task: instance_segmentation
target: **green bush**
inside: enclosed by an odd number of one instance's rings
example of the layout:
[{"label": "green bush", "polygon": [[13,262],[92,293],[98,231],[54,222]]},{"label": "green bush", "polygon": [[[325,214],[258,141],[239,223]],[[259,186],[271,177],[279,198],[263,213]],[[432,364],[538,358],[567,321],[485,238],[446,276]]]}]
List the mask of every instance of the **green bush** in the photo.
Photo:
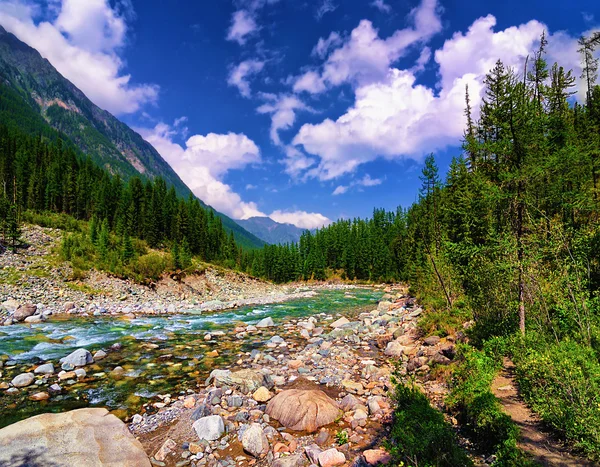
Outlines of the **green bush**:
[{"label": "green bush", "polygon": [[446,401],[450,410],[454,411],[469,436],[477,445],[480,449],[489,454],[494,454],[498,457],[495,465],[502,466],[523,466],[529,463],[525,456],[517,447],[517,441],[519,437],[519,430],[510,417],[504,412],[498,400],[491,391],[491,385],[498,371],[501,367],[501,356],[505,346],[504,342],[500,340],[493,340],[488,342],[485,349],[481,351],[467,346],[458,347],[457,358],[459,362],[454,372],[451,384],[451,392]]},{"label": "green bush", "polygon": [[513,360],[516,366],[516,372],[521,393],[533,410],[541,416],[543,420],[573,443],[576,448],[593,460],[600,460],[600,364],[597,355],[592,348],[567,340],[557,344],[544,342],[539,336],[532,335],[527,341],[515,345]]},{"label": "green bush", "polygon": [[158,280],[169,267],[168,261],[164,255],[154,253],[151,253],[138,257],[130,266],[132,270],[139,278],[155,280]]},{"label": "green bush", "polygon": [[415,386],[400,382],[396,386],[394,397],[396,404],[393,423],[389,441],[386,446],[394,459],[394,465],[400,465],[403,461],[406,465],[440,467],[450,467],[471,466],[472,462],[463,450],[458,446],[456,436],[450,425],[445,420],[443,414],[431,406],[425,395]]}]

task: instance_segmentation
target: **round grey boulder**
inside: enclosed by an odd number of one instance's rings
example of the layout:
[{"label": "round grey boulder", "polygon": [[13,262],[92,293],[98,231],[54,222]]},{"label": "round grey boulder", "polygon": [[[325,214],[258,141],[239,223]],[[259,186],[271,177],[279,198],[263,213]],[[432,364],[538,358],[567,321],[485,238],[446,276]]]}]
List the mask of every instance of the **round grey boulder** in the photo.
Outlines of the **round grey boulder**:
[{"label": "round grey boulder", "polygon": [[64,364],[70,364],[76,367],[80,367],[95,362],[90,352],[85,349],[81,348],[76,350],[67,356],[60,359],[60,362]]},{"label": "round grey boulder", "polygon": [[18,375],[11,381],[11,382],[13,386],[17,388],[26,387],[32,384],[35,378],[33,373],[23,373]]},{"label": "round grey boulder", "polygon": [[40,365],[34,371],[35,374],[45,374],[43,375],[53,374],[55,371],[54,367],[52,363],[48,363]]}]

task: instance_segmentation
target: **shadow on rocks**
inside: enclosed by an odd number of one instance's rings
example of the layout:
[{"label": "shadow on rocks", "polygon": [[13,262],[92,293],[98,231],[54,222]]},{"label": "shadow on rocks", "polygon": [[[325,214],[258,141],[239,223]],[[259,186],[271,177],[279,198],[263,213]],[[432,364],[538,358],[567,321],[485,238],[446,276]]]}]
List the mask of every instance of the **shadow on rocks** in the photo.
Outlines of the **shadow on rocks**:
[{"label": "shadow on rocks", "polygon": [[66,465],[57,463],[55,461],[48,459],[43,450],[39,449],[33,449],[20,453],[14,454],[8,459],[4,460],[0,460],[0,467],[66,467]]}]

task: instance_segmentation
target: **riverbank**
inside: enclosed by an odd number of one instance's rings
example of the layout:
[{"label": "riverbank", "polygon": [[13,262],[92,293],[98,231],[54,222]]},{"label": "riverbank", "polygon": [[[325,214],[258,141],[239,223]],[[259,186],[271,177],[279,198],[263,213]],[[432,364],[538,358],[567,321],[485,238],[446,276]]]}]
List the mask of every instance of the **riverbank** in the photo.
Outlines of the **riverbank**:
[{"label": "riverbank", "polygon": [[[262,305],[309,297],[319,289],[346,289],[354,286],[343,284],[295,284],[277,285],[254,278],[245,274],[209,265],[186,274],[166,275],[150,287],[114,277],[100,271],[90,270],[82,277],[73,279],[73,270],[69,263],[60,260],[57,253],[62,231],[38,226],[25,226],[23,230],[23,237],[28,247],[15,254],[9,251],[0,256],[0,324],[8,325],[21,321],[37,323],[44,321],[51,316],[114,316],[125,315],[129,317],[182,313],[193,309],[205,312],[218,311],[253,305]],[[23,308],[18,319],[12,317],[19,307]]]}]

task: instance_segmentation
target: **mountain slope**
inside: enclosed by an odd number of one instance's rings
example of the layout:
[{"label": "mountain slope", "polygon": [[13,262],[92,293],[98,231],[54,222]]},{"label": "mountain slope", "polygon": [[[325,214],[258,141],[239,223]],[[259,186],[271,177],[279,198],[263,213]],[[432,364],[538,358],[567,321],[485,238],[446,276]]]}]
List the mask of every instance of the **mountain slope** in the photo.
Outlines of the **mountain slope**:
[{"label": "mountain slope", "polygon": [[245,220],[238,220],[237,223],[256,236],[268,243],[273,244],[295,243],[299,241],[302,234],[305,230],[297,227],[291,224],[283,224],[275,221],[268,217],[253,217]]},{"label": "mountain slope", "polygon": [[[0,96],[4,98],[2,115],[4,123],[17,125],[27,131],[34,128],[38,129],[42,120],[47,124],[67,137],[77,147],[105,169],[126,179],[136,175],[151,178],[160,176],[170,185],[174,186],[179,195],[187,197],[191,192],[175,172],[156,150],[137,133],[106,111],[93,104],[80,90],[64,77],[45,59],[36,51],[0,26],[0,87],[8,87],[12,92],[0,88]],[[226,229],[233,231],[239,244],[249,248],[262,246],[264,242],[221,213],[217,213],[221,218]],[[22,111],[25,105],[41,118],[38,122],[30,112]],[[27,119],[21,119],[20,114],[27,113]]]}]

